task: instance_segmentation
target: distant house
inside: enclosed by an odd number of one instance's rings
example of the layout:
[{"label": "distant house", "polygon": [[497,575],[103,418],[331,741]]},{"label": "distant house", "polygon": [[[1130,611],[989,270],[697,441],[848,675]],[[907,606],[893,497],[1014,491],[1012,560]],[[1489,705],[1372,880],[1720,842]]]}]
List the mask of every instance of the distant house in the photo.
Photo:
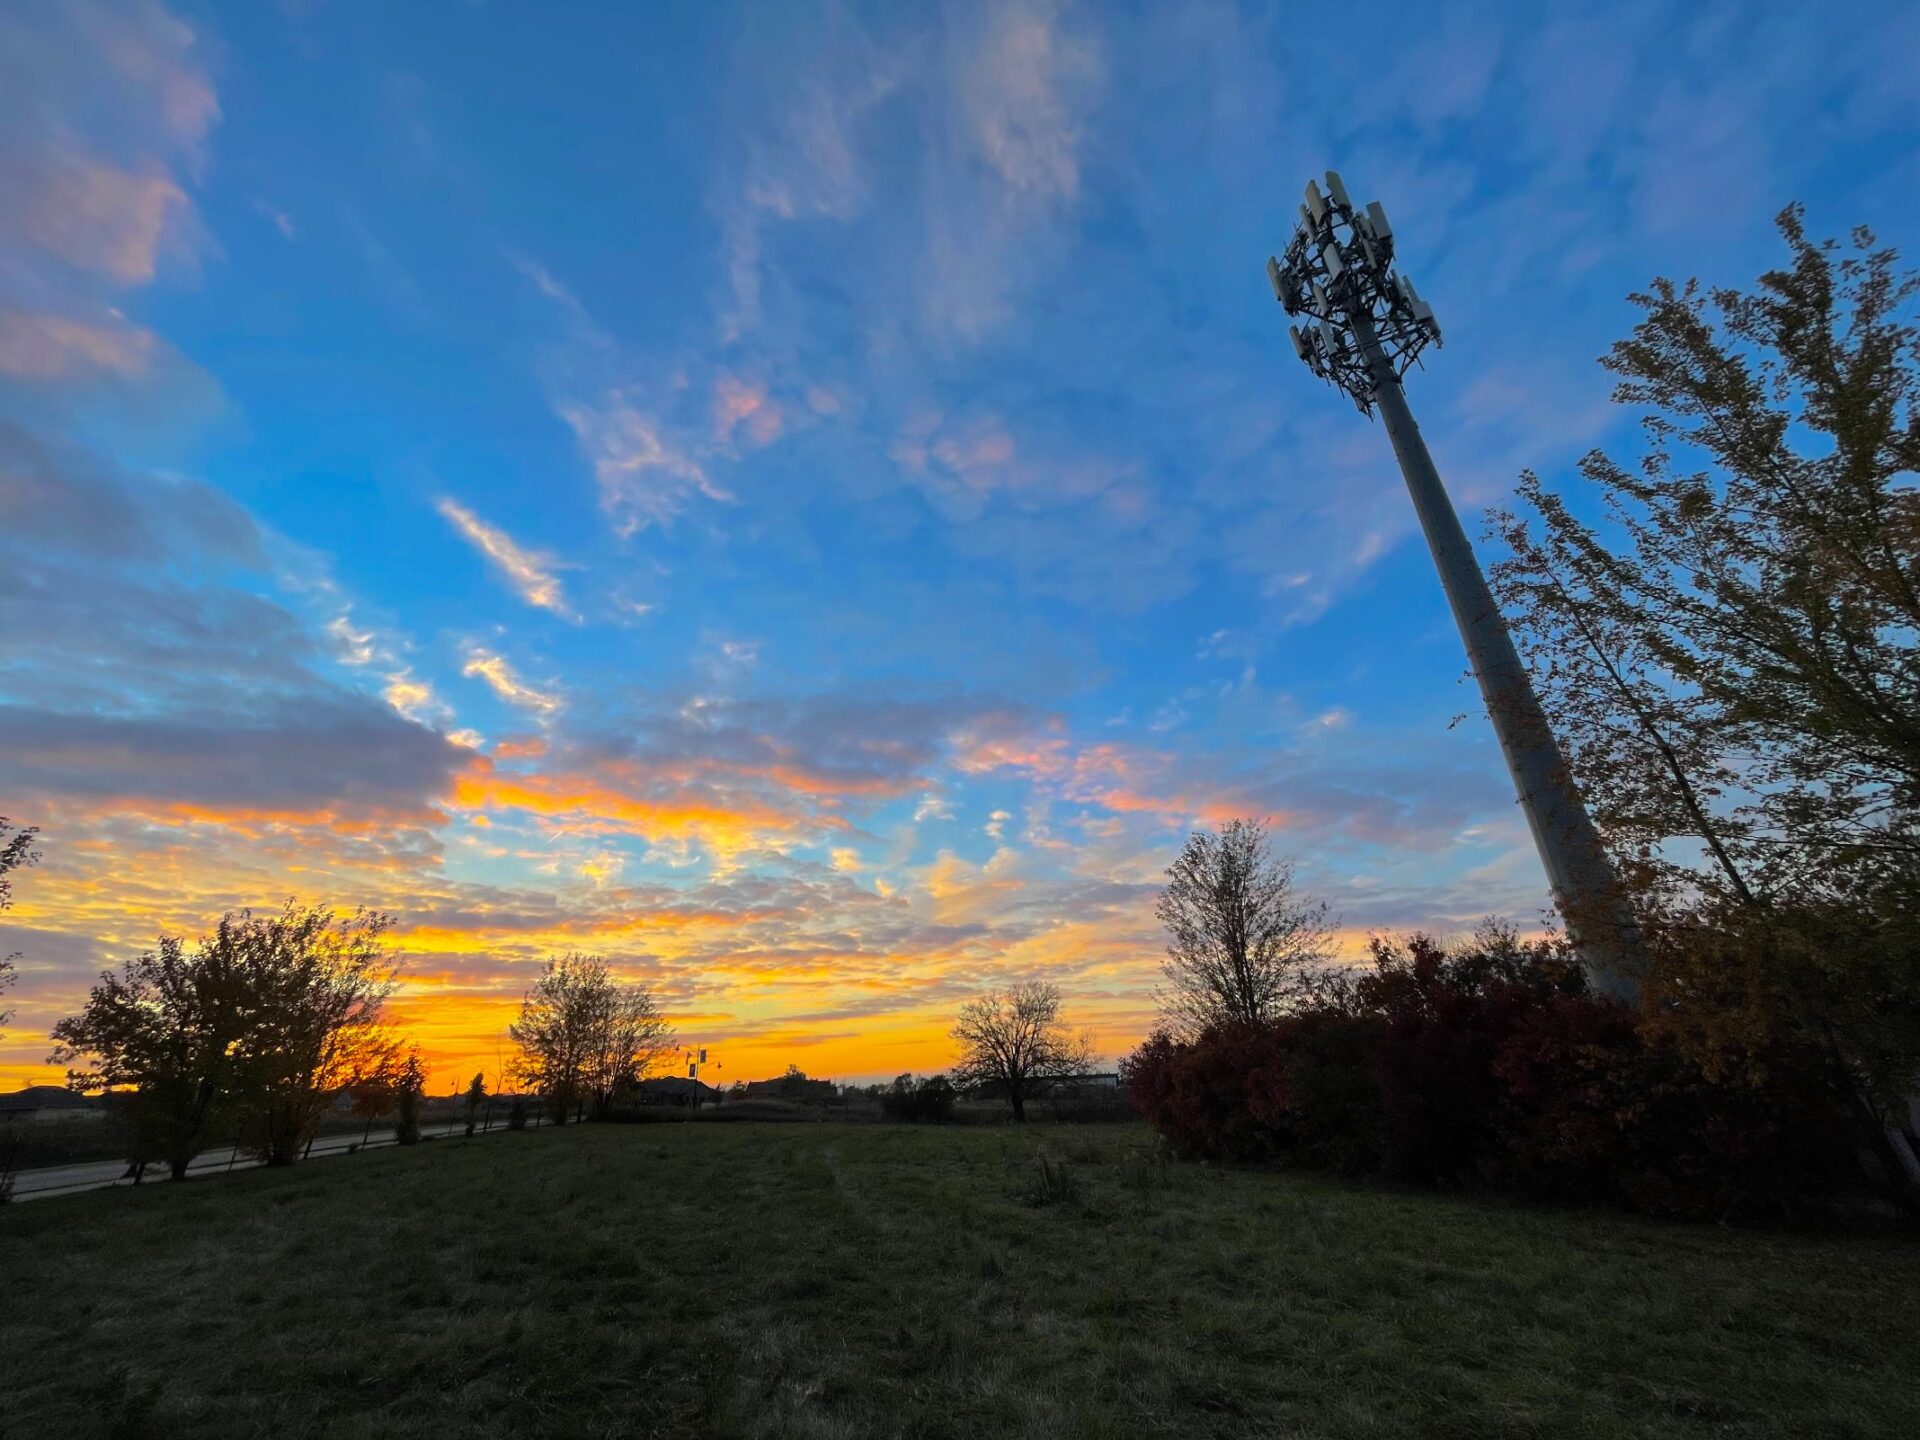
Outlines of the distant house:
[{"label": "distant house", "polygon": [[19,1123],[56,1120],[81,1116],[97,1116],[105,1113],[98,1099],[76,1094],[61,1086],[38,1085],[0,1096],[0,1122]]},{"label": "distant house", "polygon": [[776,1078],[747,1082],[744,1088],[745,1099],[771,1099],[804,1102],[823,1102],[833,1100],[837,1094],[837,1088],[832,1080],[811,1078],[793,1073]]},{"label": "distant house", "polygon": [[667,1076],[647,1079],[640,1082],[638,1088],[641,1103],[649,1105],[667,1104],[686,1106],[696,1102],[702,1106],[717,1103],[723,1098],[721,1091],[710,1085],[687,1077]]}]

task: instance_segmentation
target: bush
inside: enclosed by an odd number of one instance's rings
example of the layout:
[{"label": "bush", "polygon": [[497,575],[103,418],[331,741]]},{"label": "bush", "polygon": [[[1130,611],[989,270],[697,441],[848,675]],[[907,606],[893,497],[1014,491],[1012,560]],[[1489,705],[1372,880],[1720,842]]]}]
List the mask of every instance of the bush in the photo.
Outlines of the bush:
[{"label": "bush", "polygon": [[1241,1024],[1210,1029],[1192,1044],[1180,1044],[1158,1033],[1125,1063],[1129,1099],[1182,1156],[1247,1161],[1272,1157],[1282,1149],[1285,1114],[1286,1025],[1270,1026]]},{"label": "bush", "polygon": [[1308,1008],[1269,1025],[1217,1027],[1186,1043],[1156,1034],[1122,1066],[1129,1100],[1181,1156],[1233,1161],[1271,1160],[1426,1184],[1489,1184],[1535,1196],[1609,1201],[1659,1213],[1722,1216],[1790,1212],[1846,1170],[1849,1149],[1819,1077],[1785,1064],[1712,1076],[1692,1056],[1619,1003],[1587,994],[1581,970],[1558,944],[1521,945],[1509,934],[1491,932],[1452,950],[1418,935],[1403,943],[1375,941],[1369,972],[1331,988]]},{"label": "bush", "polygon": [[511,1130],[523,1130],[527,1127],[528,1119],[527,1105],[523,1098],[516,1096],[511,1102],[507,1119],[507,1127]]},{"label": "bush", "polygon": [[944,1075],[927,1076],[916,1081],[910,1074],[902,1074],[880,1096],[882,1114],[889,1121],[905,1123],[949,1123],[953,1118],[957,1091]]},{"label": "bush", "polygon": [[422,1093],[411,1085],[401,1088],[396,1097],[396,1142],[404,1146],[416,1144],[421,1140]]},{"label": "bush", "polygon": [[1036,1151],[1031,1179],[1023,1198],[1032,1206],[1046,1206],[1069,1203],[1076,1200],[1080,1193],[1078,1181],[1066,1161],[1053,1157],[1043,1148]]}]

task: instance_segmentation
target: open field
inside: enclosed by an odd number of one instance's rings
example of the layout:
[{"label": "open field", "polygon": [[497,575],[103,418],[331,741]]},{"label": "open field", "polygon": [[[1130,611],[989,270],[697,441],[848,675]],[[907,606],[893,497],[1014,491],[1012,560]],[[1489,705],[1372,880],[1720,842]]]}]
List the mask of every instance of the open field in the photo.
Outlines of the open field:
[{"label": "open field", "polygon": [[[586,1126],[451,1142],[150,1190],[101,1192],[0,1213],[0,1435],[551,1436],[1247,1436],[1887,1436],[1920,1434],[1920,1248],[1899,1242],[1731,1232],[1348,1187],[1321,1179],[1157,1164],[1147,1133],[1132,1127],[909,1128],[735,1125]],[[1040,1195],[1038,1148],[1067,1165],[1069,1194]]]}]

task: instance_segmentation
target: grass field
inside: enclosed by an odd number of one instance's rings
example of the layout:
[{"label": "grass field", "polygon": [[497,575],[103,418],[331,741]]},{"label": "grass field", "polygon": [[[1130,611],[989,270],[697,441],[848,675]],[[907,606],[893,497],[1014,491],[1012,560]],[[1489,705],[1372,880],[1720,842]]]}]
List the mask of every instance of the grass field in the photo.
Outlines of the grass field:
[{"label": "grass field", "polygon": [[[543,1436],[1913,1436],[1920,1431],[1920,1249],[1902,1242],[1742,1233],[1358,1188],[1302,1177],[1157,1164],[1147,1134],[1132,1127],[906,1128],[742,1125],[585,1126],[433,1144],[203,1182],[97,1194],[0,1210],[0,1435]],[[1066,1163],[1068,1183],[1042,1194],[1035,1150]]]}]

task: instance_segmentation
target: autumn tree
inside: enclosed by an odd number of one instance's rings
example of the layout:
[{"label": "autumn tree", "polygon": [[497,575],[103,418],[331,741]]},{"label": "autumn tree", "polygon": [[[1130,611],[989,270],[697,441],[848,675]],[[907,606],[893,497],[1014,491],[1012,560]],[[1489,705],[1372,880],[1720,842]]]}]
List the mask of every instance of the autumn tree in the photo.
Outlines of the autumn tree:
[{"label": "autumn tree", "polygon": [[1328,907],[1295,891],[1293,860],[1272,854],[1265,822],[1255,819],[1234,819],[1216,831],[1200,830],[1189,836],[1168,874],[1155,911],[1169,934],[1159,997],[1164,1024],[1188,1039],[1217,1024],[1269,1022],[1310,993],[1315,978],[1332,955]]},{"label": "autumn tree", "polygon": [[596,1045],[589,1063],[587,1079],[597,1117],[605,1117],[618,1094],[635,1086],[649,1074],[672,1046],[675,1034],[658,1007],[654,994],[645,986],[610,984],[602,998]]},{"label": "autumn tree", "polygon": [[1920,285],[1863,229],[1848,249],[1807,239],[1799,206],[1778,217],[1790,260],[1748,292],[1660,280],[1635,299],[1643,318],[1601,363],[1619,377],[1615,400],[1642,410],[1644,456],[1628,465],[1595,450],[1579,464],[1581,484],[1565,491],[1524,475],[1518,512],[1493,517],[1508,553],[1494,580],[1595,820],[1637,898],[1656,946],[1653,1016],[1727,1067],[1786,1051],[1822,1055],[1839,1088],[1891,1114],[1920,1079],[1920,492],[1920,331],[1909,318]]},{"label": "autumn tree", "polygon": [[[32,845],[38,833],[37,827],[16,827],[6,816],[0,816],[0,912],[10,908],[12,903],[10,871],[34,864],[40,857]],[[0,994],[4,993],[16,979],[15,961],[18,955],[0,957]],[[12,1011],[0,1010],[0,1026],[12,1019]]]},{"label": "autumn tree", "polygon": [[1058,1082],[1087,1074],[1092,1068],[1091,1038],[1071,1034],[1060,1018],[1062,996],[1058,986],[1031,980],[982,996],[963,1005],[951,1034],[961,1051],[952,1075],[956,1085],[991,1088],[1005,1094],[1017,1121],[1026,1121],[1026,1101],[1049,1090]]},{"label": "autumn tree", "polygon": [[242,1141],[273,1165],[291,1164],[306,1151],[327,1111],[343,1093],[370,1077],[382,1077],[394,1066],[398,1043],[383,1024],[383,1009],[396,984],[397,968],[384,942],[391,918],[361,910],[343,918],[326,906],[290,904],[277,916],[260,917],[246,911],[226,916],[202,947],[226,956],[243,977],[244,1031],[235,1059],[236,1100],[242,1119]]},{"label": "autumn tree", "polygon": [[67,1084],[78,1092],[111,1091],[121,1096],[137,1152],[133,1157],[137,1168],[153,1154],[167,1163],[174,1179],[182,1178],[233,1095],[240,1046],[247,1022],[244,984],[233,951],[203,944],[190,952],[180,937],[161,937],[156,949],[127,962],[119,973],[103,972],[81,1012],[55,1025],[53,1062],[68,1066]]},{"label": "autumn tree", "polygon": [[521,1053],[514,1073],[545,1099],[555,1124],[564,1124],[591,1101],[602,1114],[620,1086],[639,1082],[672,1044],[672,1032],[645,986],[619,984],[602,957],[574,952],[550,960],[543,974],[525,994],[519,1018],[508,1028]]}]

